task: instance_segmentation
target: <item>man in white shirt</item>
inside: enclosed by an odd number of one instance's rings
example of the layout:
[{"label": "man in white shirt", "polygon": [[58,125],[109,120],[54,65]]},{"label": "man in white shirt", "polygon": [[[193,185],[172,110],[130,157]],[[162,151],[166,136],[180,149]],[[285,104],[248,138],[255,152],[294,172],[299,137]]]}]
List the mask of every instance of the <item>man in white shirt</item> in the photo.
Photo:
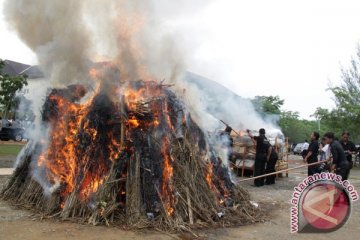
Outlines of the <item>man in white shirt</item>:
[{"label": "man in white shirt", "polygon": [[324,159],[320,159],[323,160],[329,160],[330,158],[330,153],[331,155],[330,148],[329,144],[327,144],[321,149],[322,151],[323,153],[324,151]]},{"label": "man in white shirt", "polygon": [[309,147],[309,144],[307,140],[305,140],[305,141],[301,148],[302,156],[304,160],[307,155]]}]

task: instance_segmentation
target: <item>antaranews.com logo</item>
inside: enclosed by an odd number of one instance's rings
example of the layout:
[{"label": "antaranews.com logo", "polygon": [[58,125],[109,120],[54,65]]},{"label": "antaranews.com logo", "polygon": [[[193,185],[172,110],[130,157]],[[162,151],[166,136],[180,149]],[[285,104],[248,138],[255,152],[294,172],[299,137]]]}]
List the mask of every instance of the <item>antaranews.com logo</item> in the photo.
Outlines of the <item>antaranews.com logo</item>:
[{"label": "antaranews.com logo", "polygon": [[319,173],[308,177],[296,186],[291,200],[291,233],[322,233],[335,231],[343,226],[347,221],[350,215],[352,204],[352,202],[359,200],[359,195],[353,186],[346,180],[343,182],[341,176],[331,173]]}]

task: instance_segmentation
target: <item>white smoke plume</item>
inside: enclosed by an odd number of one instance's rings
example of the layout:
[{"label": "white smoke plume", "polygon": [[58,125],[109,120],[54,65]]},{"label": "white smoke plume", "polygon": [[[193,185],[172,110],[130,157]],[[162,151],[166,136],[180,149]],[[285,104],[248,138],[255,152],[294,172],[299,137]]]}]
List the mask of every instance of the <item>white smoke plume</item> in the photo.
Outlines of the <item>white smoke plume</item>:
[{"label": "white smoke plume", "polygon": [[[238,129],[250,128],[255,129],[262,127],[269,129],[277,129],[272,123],[265,121],[257,114],[249,101],[232,95],[213,84],[203,86],[190,81],[185,73],[188,61],[188,57],[194,49],[188,49],[189,43],[173,29],[167,28],[166,21],[172,21],[179,16],[190,15],[199,10],[211,1],[197,0],[168,1],[164,0],[57,0],[34,0],[30,2],[25,0],[7,0],[5,4],[4,13],[8,22],[17,32],[19,36],[37,55],[41,67],[50,81],[52,87],[65,86],[72,83],[88,81],[88,74],[90,62],[108,61],[120,68],[121,80],[153,79],[164,80],[170,83],[175,83],[175,89],[178,94],[183,94],[186,88],[184,96],[193,116],[203,129],[210,131],[224,126],[217,119],[222,119]],[[222,79],[216,79],[219,83]]]},{"label": "white smoke plume", "polygon": [[4,13],[6,20],[17,32],[19,36],[37,55],[40,64],[53,86],[62,86],[76,82],[83,82],[87,77],[89,61],[105,60],[115,63],[120,67],[124,78],[133,79],[153,77],[155,76],[170,79],[177,75],[177,69],[181,68],[182,62],[181,54],[173,47],[174,43],[155,16],[154,2],[145,0],[90,0],[86,1],[60,0],[49,1],[45,0],[35,0],[30,2],[25,0],[9,0],[5,2]]},{"label": "white smoke plume", "polygon": [[34,0],[30,2],[25,0],[9,0],[5,2],[4,11],[5,18],[8,22],[17,32],[20,38],[37,54],[38,60],[44,72],[51,80],[54,86],[66,84],[78,79],[82,79],[85,68],[85,60],[88,55],[87,53],[89,45],[89,35],[82,19],[82,14],[85,1],[73,1],[69,0],[59,1]]}]

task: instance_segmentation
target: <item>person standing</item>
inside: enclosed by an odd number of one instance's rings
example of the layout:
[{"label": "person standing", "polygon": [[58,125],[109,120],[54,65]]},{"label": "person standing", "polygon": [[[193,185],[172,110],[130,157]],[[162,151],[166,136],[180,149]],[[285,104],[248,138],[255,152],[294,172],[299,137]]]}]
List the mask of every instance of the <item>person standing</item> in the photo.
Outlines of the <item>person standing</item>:
[{"label": "person standing", "polygon": [[[271,149],[267,150],[270,151],[270,156],[267,162],[266,167],[265,173],[267,174],[274,173],[275,171],[276,161],[277,163],[278,157],[278,153],[276,149],[276,148],[271,146]],[[275,184],[276,174],[268,176],[267,175],[265,183],[266,185],[270,185]]]},{"label": "person standing", "polygon": [[227,125],[223,133],[223,135],[225,135],[228,140],[228,143],[230,147],[233,147],[234,141],[231,135],[231,132],[234,130],[229,126]]},{"label": "person standing", "polygon": [[319,149],[320,157],[320,161],[322,161],[326,159],[326,152],[323,150],[327,144],[325,142],[325,138],[321,138],[323,139],[320,141]]},{"label": "person standing", "polygon": [[345,152],[346,157],[349,163],[349,167],[347,173],[346,172],[347,178],[348,178],[350,174],[350,170],[353,168],[353,162],[352,155],[355,154],[356,154],[356,148],[355,144],[351,141],[349,139],[350,137],[350,133],[346,131],[342,133],[342,137],[340,143],[342,146]]},{"label": "person standing", "polygon": [[320,173],[322,172],[332,170],[329,168],[331,168],[329,164],[327,163],[329,162],[331,155],[330,148],[329,144],[327,144],[324,137],[323,137],[321,141],[319,149],[320,155],[320,161],[328,161],[328,162],[323,163],[318,167],[317,172]]},{"label": "person standing", "polygon": [[309,146],[308,140],[305,140],[305,141],[301,148],[301,153],[304,160],[307,155]]},{"label": "person standing", "polygon": [[230,126],[226,125],[226,127],[224,131],[221,131],[219,137],[220,137],[219,141],[220,140],[222,144],[222,149],[227,156],[227,160],[233,163],[235,163],[232,161],[234,161],[232,157],[233,155],[232,146],[233,148],[233,138],[231,137],[231,133],[233,130]]},{"label": "person standing", "polygon": [[329,161],[331,157],[331,151],[330,146],[331,145],[327,144],[322,148],[322,151],[326,152],[325,153],[325,159],[323,160],[327,160]]},{"label": "person standing", "polygon": [[[265,135],[266,134],[265,129],[264,130],[263,128],[259,130],[259,136],[253,136],[249,130],[247,130],[248,133],[253,142],[256,147],[255,166],[254,173],[254,177],[260,176],[265,174],[265,166],[267,161],[270,157],[271,151],[270,152],[271,147],[270,143],[267,139]],[[254,184],[257,188],[258,187],[264,186],[264,180],[266,180],[262,177],[254,180]]]},{"label": "person standing", "polygon": [[341,144],[336,140],[335,139],[334,133],[330,132],[329,132],[324,135],[326,143],[330,145],[331,152],[333,161],[332,166],[332,170],[336,170],[335,171],[336,174],[341,176],[343,181],[348,179],[348,174],[347,176],[349,166],[349,162],[346,158],[345,152]]},{"label": "person standing", "polygon": [[[307,154],[304,159],[304,162],[309,164],[314,163],[318,161],[319,147],[319,143],[318,141],[320,136],[318,132],[313,132],[310,137],[311,138],[311,142],[308,148]],[[318,167],[319,166],[308,166],[308,176],[315,174]]]}]

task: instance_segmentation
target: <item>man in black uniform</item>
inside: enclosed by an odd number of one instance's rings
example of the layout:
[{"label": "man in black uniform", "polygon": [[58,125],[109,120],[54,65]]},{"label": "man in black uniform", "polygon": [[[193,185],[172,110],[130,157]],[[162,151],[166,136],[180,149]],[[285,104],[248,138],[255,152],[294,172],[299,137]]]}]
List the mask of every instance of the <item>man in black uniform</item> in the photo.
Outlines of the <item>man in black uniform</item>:
[{"label": "man in black uniform", "polygon": [[[311,138],[311,142],[309,146],[307,154],[304,159],[304,162],[310,164],[310,163],[314,163],[318,161],[319,147],[319,141],[318,143],[319,137],[319,133],[317,132],[313,132],[310,137]],[[316,173],[318,171],[316,171],[318,166],[309,166],[308,169],[308,176],[310,176]]]},{"label": "man in black uniform", "polygon": [[236,159],[233,159],[232,154],[233,156],[232,146],[233,148],[233,139],[231,135],[231,133],[233,130],[230,126],[226,125],[225,131],[221,132],[220,137],[224,148],[227,148],[228,152],[228,160],[234,164],[235,164]]},{"label": "man in black uniform", "polygon": [[[270,156],[271,152],[270,153],[271,146],[265,135],[265,129],[260,129],[259,132],[259,136],[253,137],[249,130],[247,131],[254,144],[256,147],[255,168],[254,173],[254,177],[262,175],[266,174],[265,173],[265,165]],[[257,188],[258,187],[264,186],[264,178],[259,178],[254,180],[254,184]]]},{"label": "man in black uniform", "polygon": [[[267,174],[276,172],[275,171],[275,169],[276,163],[278,159],[278,154],[275,147],[271,147],[271,149],[269,149],[270,153],[270,157],[267,162],[266,166],[266,170],[265,173]],[[266,181],[265,184],[268,185],[275,184],[276,175],[275,174],[266,177]]]},{"label": "man in black uniform", "polygon": [[347,161],[345,153],[343,148],[339,142],[335,140],[334,133],[329,132],[324,135],[326,143],[330,145],[333,161],[332,169],[335,169],[336,174],[341,176],[343,180],[347,180],[347,174],[349,166],[349,162]]},{"label": "man in black uniform", "polygon": [[346,132],[343,132],[341,141],[340,142],[345,152],[346,157],[349,163],[349,167],[347,173],[347,178],[348,178],[350,173],[350,169],[352,169],[353,165],[352,155],[356,153],[356,148],[355,144],[351,141],[349,140],[350,134],[350,133],[345,131]]},{"label": "man in black uniform", "polygon": [[230,148],[231,147],[233,147],[234,141],[231,135],[231,132],[234,130],[229,126],[227,125],[224,131],[224,135],[226,135],[229,141]]}]

